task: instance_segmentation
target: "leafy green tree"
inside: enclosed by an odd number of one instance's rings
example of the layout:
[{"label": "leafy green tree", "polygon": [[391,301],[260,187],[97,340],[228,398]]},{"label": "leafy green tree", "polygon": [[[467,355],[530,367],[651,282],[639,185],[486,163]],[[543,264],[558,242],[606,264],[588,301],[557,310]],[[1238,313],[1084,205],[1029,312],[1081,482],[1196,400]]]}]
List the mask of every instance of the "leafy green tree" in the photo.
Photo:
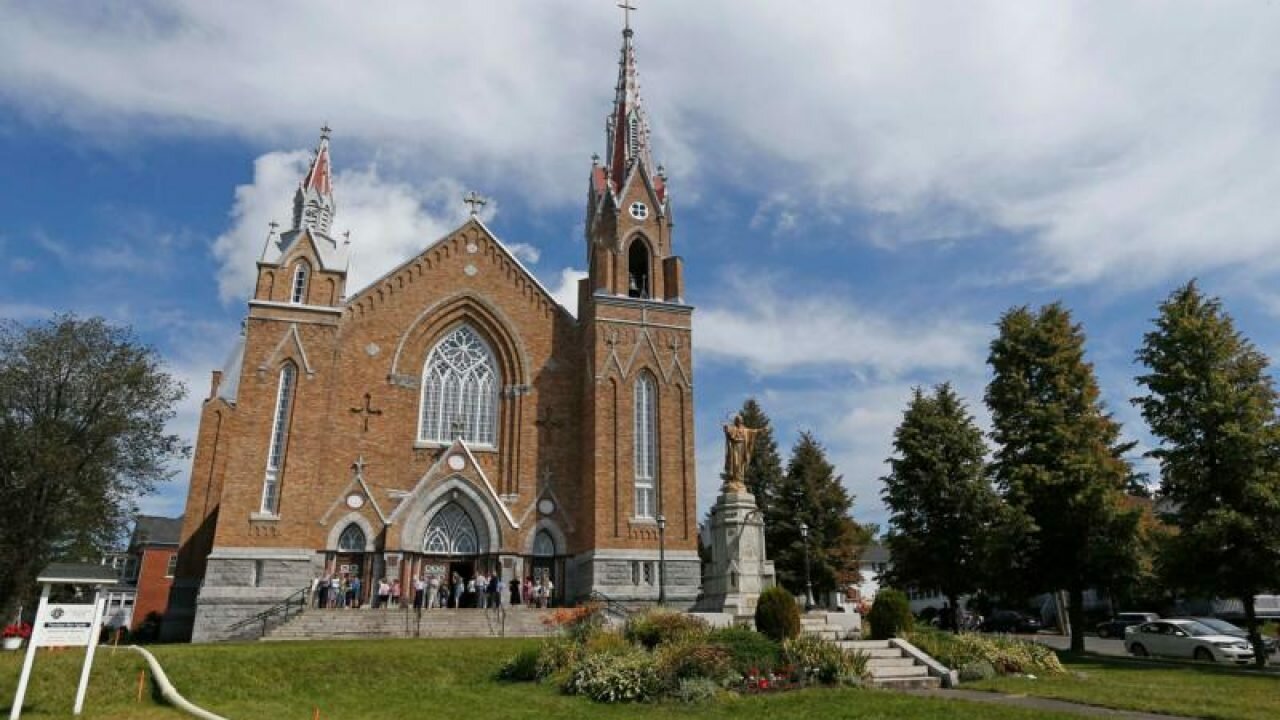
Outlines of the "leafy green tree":
[{"label": "leafy green tree", "polygon": [[824,448],[809,432],[803,432],[797,440],[774,502],[775,508],[769,551],[774,560],[780,585],[797,595],[805,593],[804,555],[806,543],[801,534],[800,524],[807,525],[809,534],[807,542],[810,560],[812,585],[815,596],[834,591],[858,580],[858,565],[862,550],[870,540],[869,533],[849,516],[854,498],[844,487],[832,464],[827,460]]},{"label": "leafy green tree", "polygon": [[916,387],[895,434],[895,455],[889,459],[890,473],[883,478],[882,496],[890,513],[887,543],[893,562],[887,582],[896,587],[938,590],[948,599],[950,609],[958,608],[959,596],[977,591],[999,500],[986,477],[985,464],[986,447],[981,433],[965,405],[949,384],[943,383],[930,394]]},{"label": "leafy green tree", "polygon": [[136,498],[172,475],[165,462],[185,452],[176,436],[164,433],[166,422],[174,416],[173,406],[184,395],[183,387],[162,369],[156,351],[139,344],[128,329],[113,326],[98,318],[83,320],[66,314],[29,327],[12,322],[0,324],[0,508],[4,508],[4,520],[0,524],[0,617],[8,618],[18,603],[30,595],[37,573],[52,559],[94,557],[120,537]]},{"label": "leafy green tree", "polygon": [[[1068,591],[1073,652],[1084,652],[1083,592],[1088,588],[1110,586],[1136,573],[1138,511],[1124,507],[1124,490],[1133,472],[1123,456],[1133,445],[1120,442],[1121,427],[1104,408],[1092,366],[1084,357],[1084,333],[1061,304],[1053,303],[1033,312],[1027,307],[1013,308],[1001,317],[988,359],[994,373],[986,393],[997,447],[991,473],[1010,508],[1025,515],[1022,540],[1010,546],[1024,556],[1017,564],[1030,589],[1045,591],[1061,589]],[[1005,528],[1019,528],[1018,522],[1005,522]]]},{"label": "leafy green tree", "polygon": [[1161,462],[1161,494],[1174,508],[1170,518],[1178,530],[1166,539],[1160,562],[1178,586],[1210,595],[1227,594],[1242,599],[1258,665],[1266,664],[1253,596],[1280,586],[1280,451],[1277,417],[1277,394],[1268,372],[1269,359],[1239,332],[1217,298],[1205,297],[1193,281],[1175,290],[1163,304],[1136,357],[1149,371],[1136,379],[1148,392],[1134,400],[1161,445],[1148,454]]}]

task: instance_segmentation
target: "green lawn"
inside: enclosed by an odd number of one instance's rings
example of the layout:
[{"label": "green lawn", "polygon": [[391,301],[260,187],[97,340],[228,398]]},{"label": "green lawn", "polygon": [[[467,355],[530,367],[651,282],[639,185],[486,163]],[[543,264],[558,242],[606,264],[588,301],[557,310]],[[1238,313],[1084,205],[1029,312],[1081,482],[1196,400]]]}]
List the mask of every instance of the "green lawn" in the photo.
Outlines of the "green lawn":
[{"label": "green lawn", "polygon": [[[386,640],[368,641],[156,646],[152,648],[180,692],[197,704],[234,720],[258,718],[309,720],[317,706],[323,718],[347,720],[358,718],[401,720],[407,717],[500,720],[580,718],[728,718],[767,717],[771,720],[830,718],[936,718],[1016,720],[1051,717],[1045,714],[969,703],[926,699],[872,690],[812,690],[765,696],[735,698],[710,705],[601,705],[582,698],[565,696],[544,685],[500,683],[492,678],[498,665],[529,640]],[[135,703],[137,673],[145,666],[137,654],[101,652],[91,683],[85,718],[157,720],[184,717],[147,696],[141,705]],[[23,718],[69,717],[81,653],[67,652],[40,655]],[[0,709],[8,713],[21,661],[20,652],[0,654]]]},{"label": "green lawn", "polygon": [[1041,677],[1035,680],[1007,677],[969,684],[963,687],[1066,700],[1121,709],[1231,720],[1273,720],[1280,717],[1280,675],[1252,673],[1224,666],[1184,663],[1154,663],[1096,656],[1074,657],[1065,653],[1059,653],[1069,672],[1067,676]]}]

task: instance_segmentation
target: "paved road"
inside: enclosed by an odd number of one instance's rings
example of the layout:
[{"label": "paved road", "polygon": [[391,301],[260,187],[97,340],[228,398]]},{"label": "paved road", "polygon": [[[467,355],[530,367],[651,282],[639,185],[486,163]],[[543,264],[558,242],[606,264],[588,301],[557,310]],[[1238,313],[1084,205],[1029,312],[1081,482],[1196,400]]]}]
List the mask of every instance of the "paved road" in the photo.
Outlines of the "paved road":
[{"label": "paved road", "polygon": [[[1085,641],[1086,651],[1102,655],[1123,656],[1127,655],[1122,639],[1103,639],[1087,634]],[[1042,633],[1037,635],[1024,635],[1020,637],[1031,639],[1058,650],[1066,650],[1070,648],[1070,638],[1062,635]]]}]

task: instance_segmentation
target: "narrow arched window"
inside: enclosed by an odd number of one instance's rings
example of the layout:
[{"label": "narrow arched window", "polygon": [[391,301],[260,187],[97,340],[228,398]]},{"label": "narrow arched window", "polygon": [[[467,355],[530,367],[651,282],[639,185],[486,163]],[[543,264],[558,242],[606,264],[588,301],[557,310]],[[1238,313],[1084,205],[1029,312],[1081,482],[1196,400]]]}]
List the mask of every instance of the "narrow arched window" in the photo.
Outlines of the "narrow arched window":
[{"label": "narrow arched window", "polygon": [[645,242],[638,238],[631,242],[628,253],[628,276],[629,280],[628,291],[629,297],[646,299],[650,297],[649,251]]},{"label": "narrow arched window", "polygon": [[463,325],[448,334],[429,354],[423,372],[419,441],[429,442],[449,442],[459,437],[470,443],[486,446],[495,446],[500,377],[494,357],[488,346],[471,327]]},{"label": "narrow arched window", "polygon": [[294,304],[305,304],[307,293],[307,288],[309,277],[309,264],[304,260],[300,260],[295,267],[291,289],[290,302]]},{"label": "narrow arched window", "polygon": [[275,408],[270,436],[266,470],[261,505],[261,512],[273,515],[278,515],[280,475],[283,466],[287,443],[288,428],[296,378],[296,367],[291,363],[286,363],[282,368],[279,376]]},{"label": "narrow arched window", "polygon": [[535,536],[533,546],[533,555],[536,557],[553,557],[556,553],[554,540],[551,535],[547,530],[539,530]]},{"label": "narrow arched window", "polygon": [[635,517],[650,518],[655,516],[655,481],[657,465],[656,438],[656,384],[649,373],[642,373],[636,381],[634,389],[634,454]]},{"label": "narrow arched window", "polygon": [[641,130],[639,116],[634,113],[630,115],[628,125],[628,151],[630,159],[634,161],[638,156],[641,141],[640,134]]},{"label": "narrow arched window", "polygon": [[366,548],[366,534],[360,526],[353,522],[344,529],[339,538],[338,545],[338,550],[342,552],[364,552]]}]

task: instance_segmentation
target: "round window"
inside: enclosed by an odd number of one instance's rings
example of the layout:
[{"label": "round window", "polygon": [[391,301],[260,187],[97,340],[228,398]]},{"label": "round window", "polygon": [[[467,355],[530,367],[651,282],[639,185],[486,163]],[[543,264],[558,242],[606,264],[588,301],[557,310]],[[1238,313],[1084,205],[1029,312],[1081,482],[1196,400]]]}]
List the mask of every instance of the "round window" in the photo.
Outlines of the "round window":
[{"label": "round window", "polygon": [[648,212],[647,206],[641,202],[633,202],[630,207],[630,213],[632,217],[638,220],[646,219]]}]

